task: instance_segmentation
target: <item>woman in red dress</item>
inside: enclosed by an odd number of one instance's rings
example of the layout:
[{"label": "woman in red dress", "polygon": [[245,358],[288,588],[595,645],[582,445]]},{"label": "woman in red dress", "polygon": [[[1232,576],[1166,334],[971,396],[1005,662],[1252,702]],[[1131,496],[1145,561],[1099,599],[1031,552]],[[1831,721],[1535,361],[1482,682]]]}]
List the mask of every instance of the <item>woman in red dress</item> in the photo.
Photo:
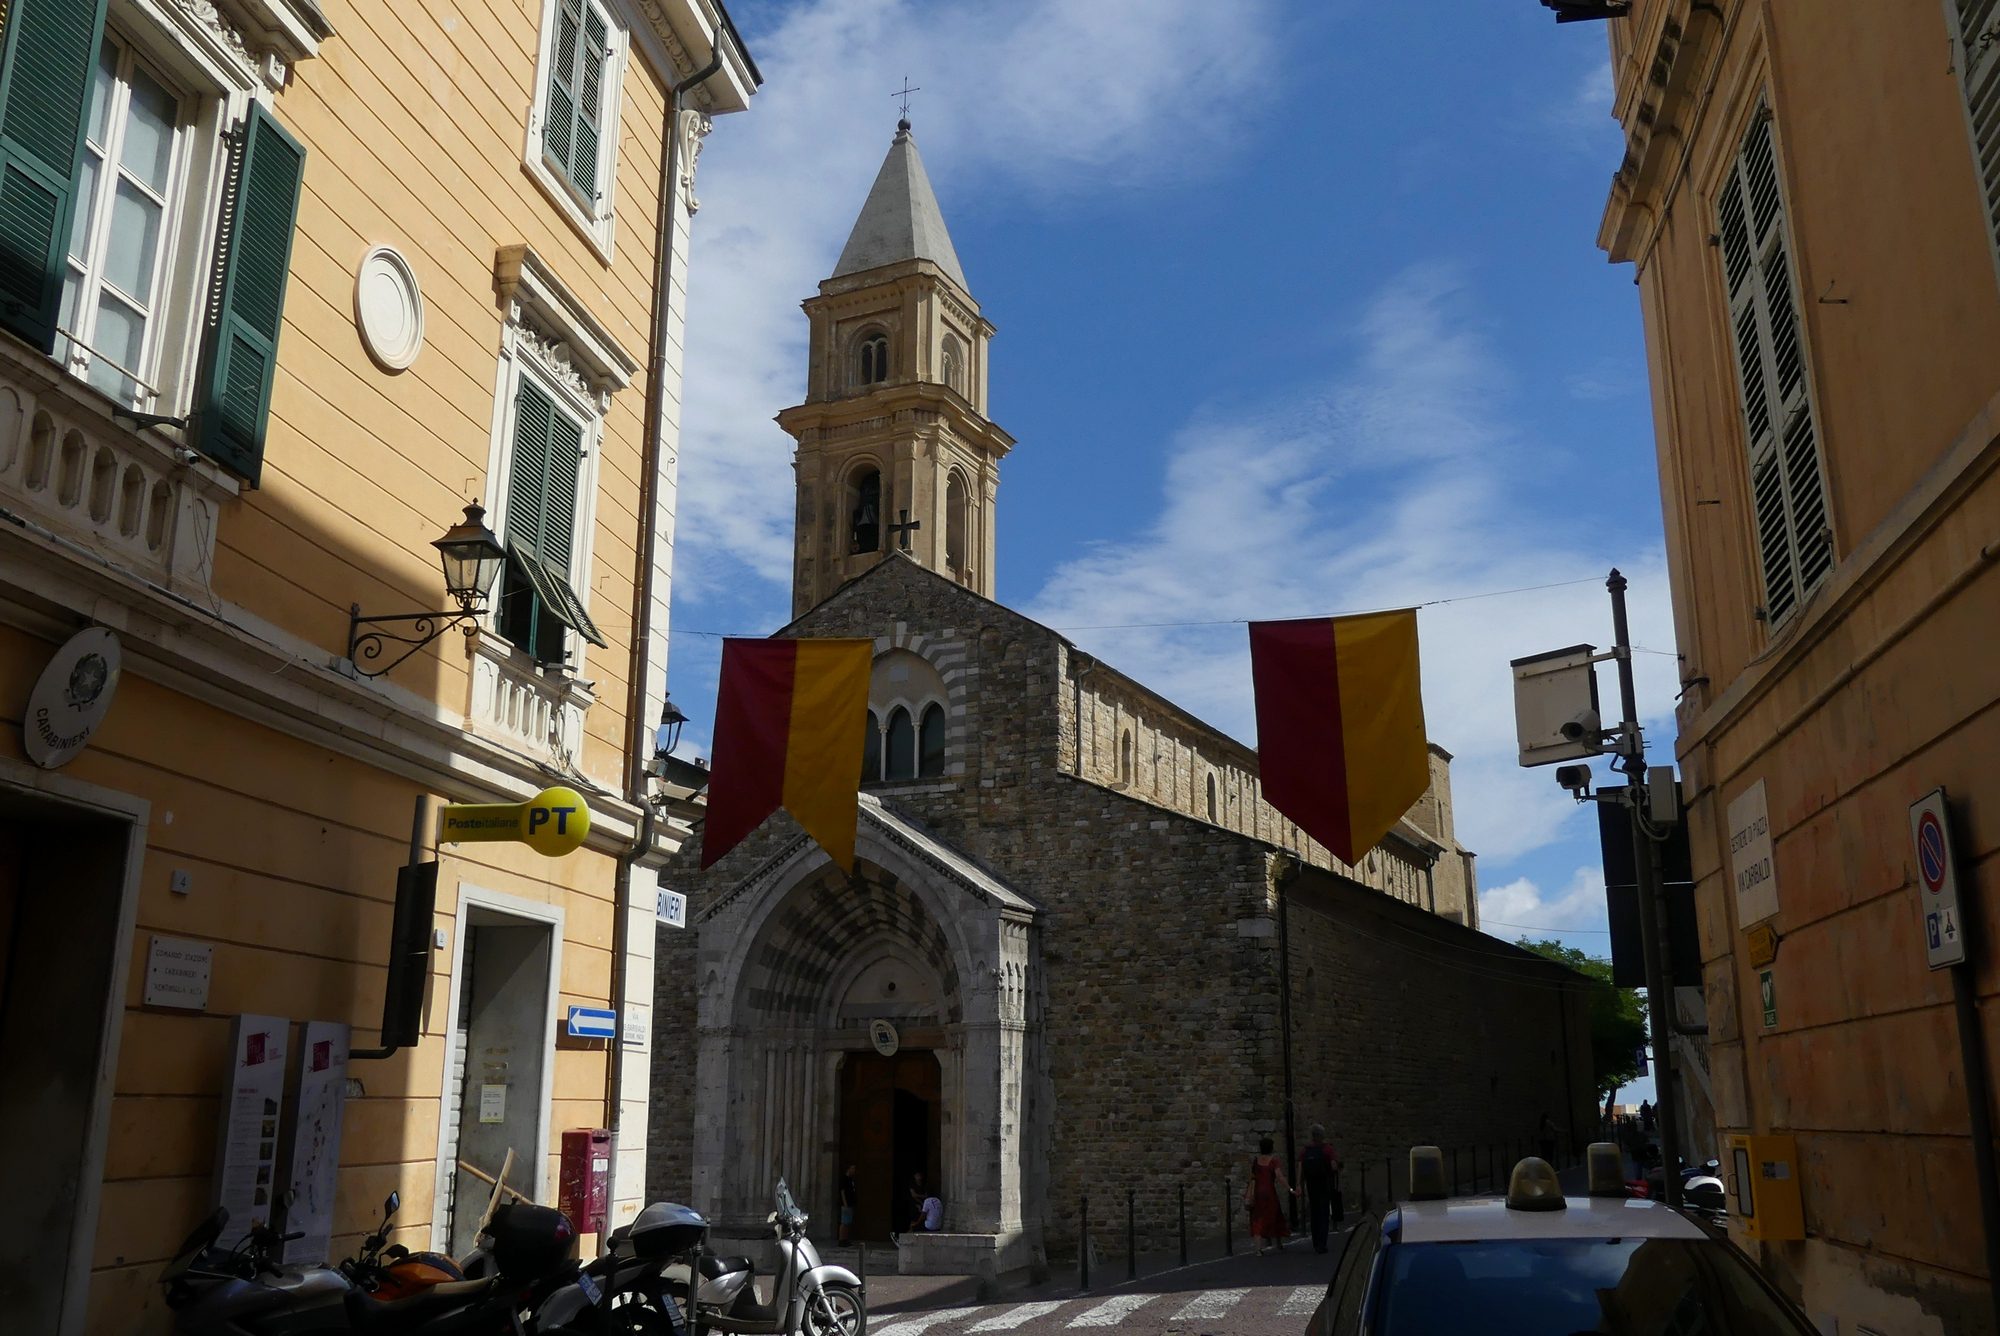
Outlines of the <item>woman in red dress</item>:
[{"label": "woman in red dress", "polygon": [[1274,1143],[1270,1137],[1260,1139],[1260,1152],[1252,1161],[1250,1183],[1246,1185],[1245,1202],[1250,1211],[1250,1230],[1261,1254],[1272,1248],[1282,1248],[1289,1234],[1285,1213],[1280,1204],[1280,1193],[1291,1195],[1295,1191],[1286,1180],[1281,1163],[1273,1153]]}]

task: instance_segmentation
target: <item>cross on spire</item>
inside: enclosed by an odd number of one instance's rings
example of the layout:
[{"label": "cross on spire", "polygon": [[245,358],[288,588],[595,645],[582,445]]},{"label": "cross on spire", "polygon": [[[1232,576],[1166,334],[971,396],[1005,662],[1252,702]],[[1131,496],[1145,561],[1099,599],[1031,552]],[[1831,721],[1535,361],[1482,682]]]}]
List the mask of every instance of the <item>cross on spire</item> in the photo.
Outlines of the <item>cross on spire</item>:
[{"label": "cross on spire", "polygon": [[900,509],[899,514],[899,522],[887,526],[888,532],[894,536],[901,551],[907,553],[911,552],[910,532],[922,528],[922,522],[909,519],[908,509]]},{"label": "cross on spire", "polygon": [[923,90],[919,87],[912,87],[906,74],[902,89],[893,91],[891,95],[900,98],[900,113],[903,120],[907,123],[910,101],[910,94]]}]

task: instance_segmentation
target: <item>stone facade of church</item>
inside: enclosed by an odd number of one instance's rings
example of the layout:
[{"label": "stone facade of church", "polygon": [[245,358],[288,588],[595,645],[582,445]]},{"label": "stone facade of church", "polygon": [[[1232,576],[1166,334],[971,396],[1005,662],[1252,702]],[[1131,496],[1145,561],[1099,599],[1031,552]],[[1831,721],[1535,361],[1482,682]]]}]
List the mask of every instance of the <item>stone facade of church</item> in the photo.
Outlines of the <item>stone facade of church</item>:
[{"label": "stone facade of church", "polygon": [[899,132],[833,276],[806,305],[813,333],[806,402],[779,415],[799,443],[795,621],[780,635],[867,638],[875,648],[855,871],[845,875],[782,813],[705,872],[691,846],[661,882],[689,896],[689,928],[662,931],[657,955],[651,1189],[710,1214],[720,1238],[756,1238],[781,1175],[831,1236],[841,1170],[857,1168],[860,1238],[884,1238],[899,1226],[908,1183],[919,1172],[947,1204],[944,1236],[902,1236],[904,1269],[1003,1273],[1075,1252],[1086,1196],[1098,1252],[1117,1252],[1129,1188],[1143,1247],[1168,1245],[1185,1191],[1193,1236],[1218,1236],[1261,1135],[1285,1141],[1324,1121],[1355,1167],[1401,1157],[1414,1142],[1517,1152],[1547,1113],[1568,1133],[1593,1125],[1585,982],[1564,969],[1478,932],[1473,860],[1454,835],[1448,753],[1433,747],[1431,789],[1359,867],[1341,864],[1262,800],[1255,752],[992,597],[994,492],[1010,438],[985,417],[987,338],[906,125]]}]

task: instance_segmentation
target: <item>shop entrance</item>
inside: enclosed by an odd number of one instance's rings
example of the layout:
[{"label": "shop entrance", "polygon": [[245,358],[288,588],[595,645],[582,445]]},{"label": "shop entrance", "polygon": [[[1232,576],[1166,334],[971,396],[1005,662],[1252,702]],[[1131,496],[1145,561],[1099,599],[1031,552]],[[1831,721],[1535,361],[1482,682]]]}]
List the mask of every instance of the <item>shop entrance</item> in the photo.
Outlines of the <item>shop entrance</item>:
[{"label": "shop entrance", "polygon": [[453,1028],[449,1036],[443,1166],[444,1198],[440,1212],[444,1244],[455,1257],[470,1250],[494,1187],[486,1179],[499,1174],[513,1152],[506,1183],[531,1198],[539,1198],[548,1131],[549,1085],[553,1057],[554,971],[559,928],[550,922],[528,919],[470,902],[463,911]]},{"label": "shop entrance", "polygon": [[0,1074],[0,1181],[8,1185],[8,1209],[0,1214],[0,1307],[10,1331],[79,1332],[100,1180],[109,1089],[105,1047],[124,1010],[123,968],[129,931],[123,908],[132,825],[89,810],[0,790]]},{"label": "shop entrance", "polygon": [[913,1211],[910,1192],[915,1175],[923,1173],[926,1190],[944,1196],[940,1188],[940,1067],[934,1054],[926,1050],[906,1050],[889,1057],[867,1052],[847,1055],[841,1070],[841,1173],[853,1165],[859,1183],[855,1238],[881,1242],[911,1226]]}]

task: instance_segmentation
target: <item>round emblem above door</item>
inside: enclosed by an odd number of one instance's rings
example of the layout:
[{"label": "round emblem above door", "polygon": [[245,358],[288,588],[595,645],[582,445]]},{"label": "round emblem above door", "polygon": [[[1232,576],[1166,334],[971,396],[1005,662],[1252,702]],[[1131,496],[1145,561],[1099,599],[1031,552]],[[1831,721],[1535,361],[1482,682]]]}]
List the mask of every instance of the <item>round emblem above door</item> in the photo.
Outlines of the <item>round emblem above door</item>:
[{"label": "round emblem above door", "polygon": [[872,1022],[870,1028],[871,1039],[877,1052],[884,1057],[893,1056],[899,1049],[899,1035],[894,1025],[890,1021],[878,1019]]}]

